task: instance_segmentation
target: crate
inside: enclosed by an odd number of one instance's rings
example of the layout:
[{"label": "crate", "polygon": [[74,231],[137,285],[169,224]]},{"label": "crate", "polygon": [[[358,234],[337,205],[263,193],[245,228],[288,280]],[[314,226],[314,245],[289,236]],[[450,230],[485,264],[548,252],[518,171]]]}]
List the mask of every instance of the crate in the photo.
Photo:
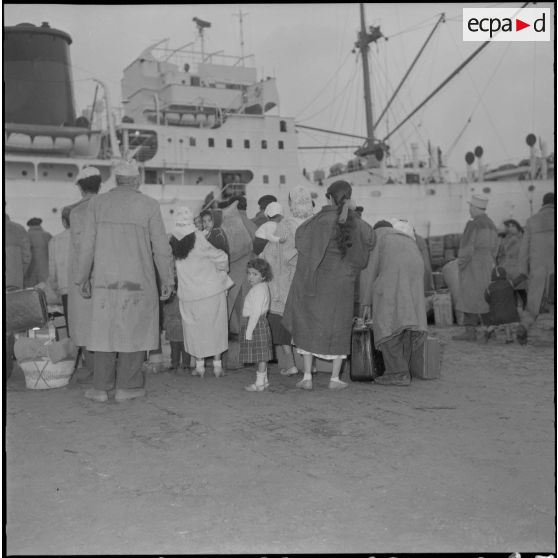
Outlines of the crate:
[{"label": "crate", "polygon": [[442,257],[443,259],[444,253],[444,236],[433,237],[428,237],[428,245],[431,257],[432,258]]},{"label": "crate", "polygon": [[438,327],[450,327],[453,323],[453,313],[452,302],[450,293],[436,293],[433,298],[433,306],[435,325]]},{"label": "crate", "polygon": [[444,235],[444,243],[445,249],[454,249],[456,252],[459,248],[460,241],[461,237],[461,234],[446,234],[448,235]]}]

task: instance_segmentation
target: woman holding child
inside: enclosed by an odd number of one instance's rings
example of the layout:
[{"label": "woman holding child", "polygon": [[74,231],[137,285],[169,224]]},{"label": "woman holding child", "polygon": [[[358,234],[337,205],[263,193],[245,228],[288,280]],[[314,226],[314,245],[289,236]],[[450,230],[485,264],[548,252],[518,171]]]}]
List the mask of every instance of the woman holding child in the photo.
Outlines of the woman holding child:
[{"label": "woman holding child", "polygon": [[221,355],[228,347],[227,289],[233,284],[227,273],[229,268],[227,253],[211,245],[202,232],[197,229],[194,223],[194,216],[188,207],[182,206],[175,209],[175,222],[170,242],[177,270],[179,304],[183,327],[185,351],[196,358],[196,367],[192,374],[203,377],[205,370],[204,357],[213,356],[213,372],[217,378],[223,375]]}]

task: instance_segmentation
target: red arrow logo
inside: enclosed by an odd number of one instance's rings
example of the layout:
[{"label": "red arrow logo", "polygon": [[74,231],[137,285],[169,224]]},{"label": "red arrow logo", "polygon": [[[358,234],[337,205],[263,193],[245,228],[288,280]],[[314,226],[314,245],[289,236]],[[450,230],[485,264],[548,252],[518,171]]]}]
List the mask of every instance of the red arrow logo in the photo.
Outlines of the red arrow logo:
[{"label": "red arrow logo", "polygon": [[516,18],[516,32],[526,28],[531,26],[527,23],[521,20]]}]

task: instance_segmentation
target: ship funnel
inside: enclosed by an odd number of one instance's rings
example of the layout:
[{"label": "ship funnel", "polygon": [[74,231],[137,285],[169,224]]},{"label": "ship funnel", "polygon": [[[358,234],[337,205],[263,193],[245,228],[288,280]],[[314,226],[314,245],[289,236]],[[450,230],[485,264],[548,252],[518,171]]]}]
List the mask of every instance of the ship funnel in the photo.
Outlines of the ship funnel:
[{"label": "ship funnel", "polygon": [[40,27],[27,23],[4,27],[4,74],[5,96],[4,117],[6,123],[61,126],[75,124],[75,108],[69,49],[72,39],[67,33],[52,28],[44,21]]}]

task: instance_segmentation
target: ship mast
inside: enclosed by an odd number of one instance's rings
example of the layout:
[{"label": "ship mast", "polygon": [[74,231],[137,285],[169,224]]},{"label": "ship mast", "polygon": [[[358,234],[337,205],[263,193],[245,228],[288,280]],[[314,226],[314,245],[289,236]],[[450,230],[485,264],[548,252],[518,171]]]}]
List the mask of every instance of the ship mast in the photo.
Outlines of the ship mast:
[{"label": "ship mast", "polygon": [[360,48],[363,66],[364,86],[364,93],[366,116],[367,132],[367,141],[370,146],[373,145],[374,139],[374,135],[372,109],[372,103],[370,83],[370,76],[368,55],[369,49],[369,44],[373,39],[366,33],[365,20],[364,4],[360,3],[360,10],[361,28],[356,45]]},{"label": "ship mast", "polygon": [[369,52],[369,44],[376,41],[383,36],[379,27],[370,26],[368,33],[366,29],[364,4],[360,3],[360,13],[361,27],[355,47],[359,49],[361,53],[363,68],[364,95],[366,116],[367,134],[367,138],[364,146],[357,151],[357,155],[362,156],[369,155],[375,151],[375,147],[374,128],[372,110],[372,102],[370,82],[370,74],[368,54]]}]

